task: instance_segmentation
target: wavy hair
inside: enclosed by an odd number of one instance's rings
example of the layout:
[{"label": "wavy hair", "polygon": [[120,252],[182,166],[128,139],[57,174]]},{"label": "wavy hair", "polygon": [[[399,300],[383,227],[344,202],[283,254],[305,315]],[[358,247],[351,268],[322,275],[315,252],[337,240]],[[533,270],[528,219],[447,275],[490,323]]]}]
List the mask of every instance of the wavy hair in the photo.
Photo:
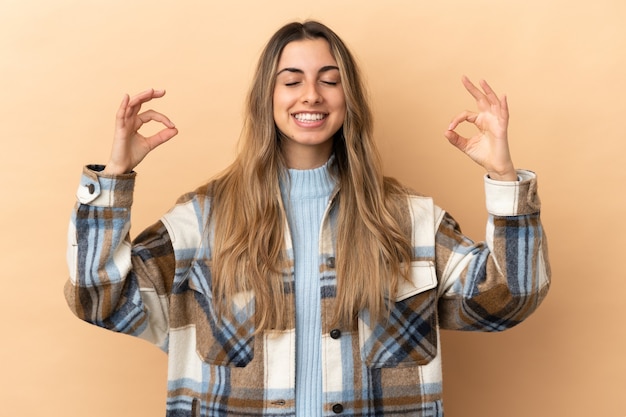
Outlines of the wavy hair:
[{"label": "wavy hair", "polygon": [[342,127],[333,139],[334,158],[330,168],[338,183],[338,191],[334,203],[338,209],[336,256],[337,293],[335,322],[352,328],[357,312],[367,309],[373,319],[382,319],[387,314],[401,278],[406,280],[413,251],[408,234],[399,223],[392,202],[407,192],[398,183],[383,176],[380,158],[373,139],[372,116],[362,79],[356,61],[344,43],[329,27],[315,21],[289,23],[275,33],[262,51],[246,102],[245,117],[238,155],[233,163],[211,183],[212,207],[209,219],[214,233],[211,266],[214,301],[217,313],[223,317],[230,314],[229,305],[240,292],[253,292],[255,299],[255,326],[257,331],[265,329],[285,329],[293,326],[292,306],[287,305],[284,271],[289,267],[284,242],[286,218],[279,187],[279,177],[287,175],[287,168],[281,150],[281,138],[273,118],[273,94],[278,63],[282,51],[289,42],[308,39],[325,39],[338,65],[346,102],[346,116]]}]

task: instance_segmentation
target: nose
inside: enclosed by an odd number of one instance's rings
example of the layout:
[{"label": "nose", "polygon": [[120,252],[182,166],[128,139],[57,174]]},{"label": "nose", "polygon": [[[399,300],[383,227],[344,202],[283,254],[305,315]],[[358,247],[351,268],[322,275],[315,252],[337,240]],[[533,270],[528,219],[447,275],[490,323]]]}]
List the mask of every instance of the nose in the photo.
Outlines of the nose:
[{"label": "nose", "polygon": [[323,98],[318,89],[317,83],[308,83],[305,88],[302,95],[302,102],[309,104],[318,104],[322,102]]}]

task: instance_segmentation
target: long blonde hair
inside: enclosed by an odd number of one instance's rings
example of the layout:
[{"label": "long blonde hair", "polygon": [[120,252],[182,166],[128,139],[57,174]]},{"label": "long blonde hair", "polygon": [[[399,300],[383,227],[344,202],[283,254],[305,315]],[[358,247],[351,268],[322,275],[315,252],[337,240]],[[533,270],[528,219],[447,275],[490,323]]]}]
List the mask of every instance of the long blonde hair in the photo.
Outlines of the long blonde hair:
[{"label": "long blonde hair", "polygon": [[338,193],[334,203],[338,205],[336,256],[337,292],[335,322],[351,327],[358,312],[366,308],[374,319],[380,319],[385,316],[400,280],[407,277],[412,254],[410,240],[394,215],[391,201],[406,192],[397,182],[383,177],[381,163],[372,135],[372,115],[356,62],[342,40],[330,29],[317,21],[286,24],[272,36],[261,54],[248,96],[240,149],[237,158],[211,185],[212,198],[210,224],[214,233],[211,266],[214,301],[217,314],[228,316],[230,303],[239,292],[251,291],[255,298],[256,329],[284,329],[293,326],[293,318],[285,298],[288,282],[283,275],[289,266],[285,248],[285,215],[279,188],[279,178],[288,171],[281,151],[281,138],[274,121],[272,100],[278,61],[285,46],[292,41],[323,38],[327,41],[338,64],[346,101],[346,116],[342,127],[333,139],[334,157],[330,168],[338,181]]}]

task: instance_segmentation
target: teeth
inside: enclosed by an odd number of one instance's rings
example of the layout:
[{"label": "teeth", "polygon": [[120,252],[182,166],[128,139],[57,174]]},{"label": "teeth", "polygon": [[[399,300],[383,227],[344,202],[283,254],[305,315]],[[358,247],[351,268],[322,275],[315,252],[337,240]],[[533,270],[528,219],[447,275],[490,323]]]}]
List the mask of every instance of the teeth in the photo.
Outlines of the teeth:
[{"label": "teeth", "polygon": [[317,121],[322,119],[326,116],[325,115],[320,113],[313,114],[309,113],[299,113],[294,115],[295,118],[299,121],[304,121],[302,122],[311,121]]}]

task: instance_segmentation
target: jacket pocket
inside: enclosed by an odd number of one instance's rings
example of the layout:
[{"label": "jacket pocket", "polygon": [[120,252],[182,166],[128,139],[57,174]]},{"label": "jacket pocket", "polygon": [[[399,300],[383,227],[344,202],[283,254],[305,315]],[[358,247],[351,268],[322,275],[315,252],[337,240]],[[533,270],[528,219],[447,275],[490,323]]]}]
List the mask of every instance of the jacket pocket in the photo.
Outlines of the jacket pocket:
[{"label": "jacket pocket", "polygon": [[251,293],[239,293],[231,305],[232,318],[222,318],[217,316],[214,306],[210,282],[210,270],[204,261],[196,261],[186,279],[187,285],[177,288],[182,292],[179,307],[172,306],[179,311],[184,311],[182,321],[178,320],[177,326],[195,326],[196,334],[196,350],[201,359],[208,364],[233,367],[245,367],[251,362],[254,356],[254,298]]},{"label": "jacket pocket", "polygon": [[388,319],[376,324],[371,323],[367,312],[360,314],[359,321],[359,337],[361,357],[367,367],[373,368],[424,365],[430,362],[437,354],[436,295],[437,280],[435,270],[434,263],[430,261],[416,261],[411,264],[411,282],[403,282],[399,287],[397,296]]}]

